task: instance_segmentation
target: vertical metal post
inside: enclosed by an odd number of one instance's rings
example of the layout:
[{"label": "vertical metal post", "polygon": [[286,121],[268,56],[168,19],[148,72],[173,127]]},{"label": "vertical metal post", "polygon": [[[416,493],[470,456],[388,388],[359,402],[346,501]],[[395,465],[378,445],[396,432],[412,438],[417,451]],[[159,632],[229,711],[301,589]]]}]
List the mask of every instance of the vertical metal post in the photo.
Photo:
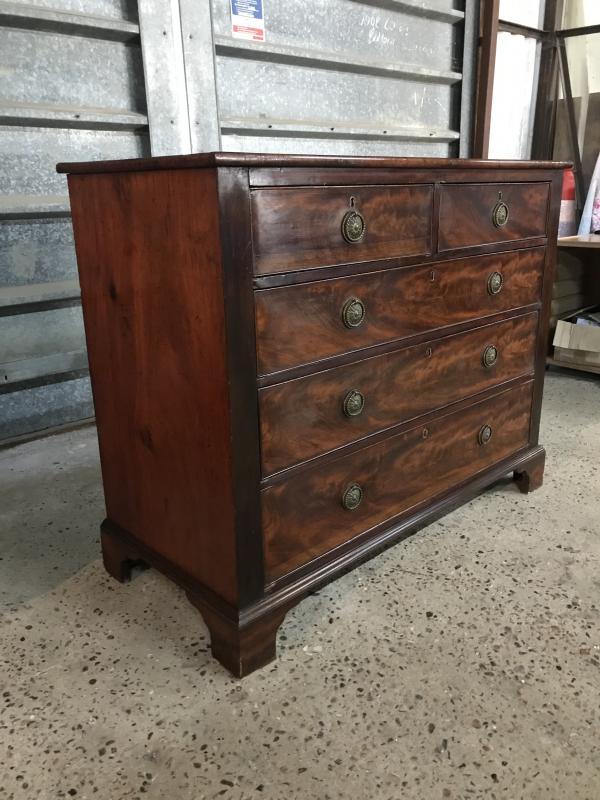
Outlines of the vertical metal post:
[{"label": "vertical metal post", "polygon": [[192,152],[189,114],[179,4],[179,0],[138,0],[140,31],[143,58],[151,149],[152,155],[186,154]]},{"label": "vertical metal post", "polygon": [[562,17],[563,5],[563,0],[546,0],[544,19],[544,29],[545,35],[541,41],[541,53],[537,94],[533,130],[531,157],[535,159],[547,160],[552,158],[555,132],[556,114],[556,107],[558,96],[558,58],[556,34],[556,29],[559,21]]},{"label": "vertical metal post", "polygon": [[477,55],[477,43],[479,28],[479,4],[477,0],[466,0],[463,37],[463,56],[460,117],[460,131],[459,156],[463,158],[469,157],[472,153],[473,147],[474,100],[473,93],[475,82]]},{"label": "vertical metal post", "polygon": [[217,98],[217,88],[211,7],[210,0],[179,0],[180,7],[185,75],[187,91],[192,152],[203,152],[217,150],[221,148]]},{"label": "vertical metal post", "polygon": [[474,157],[487,158],[489,147],[490,126],[498,28],[499,8],[499,0],[481,0],[481,41],[479,57],[479,72],[473,153]]},{"label": "vertical metal post", "polygon": [[574,170],[576,194],[576,206],[579,219],[583,208],[585,200],[584,195],[584,183],[581,157],[579,148],[577,128],[568,61],[565,42],[559,33],[558,40],[558,47],[560,71],[567,116],[567,124],[574,165]]}]

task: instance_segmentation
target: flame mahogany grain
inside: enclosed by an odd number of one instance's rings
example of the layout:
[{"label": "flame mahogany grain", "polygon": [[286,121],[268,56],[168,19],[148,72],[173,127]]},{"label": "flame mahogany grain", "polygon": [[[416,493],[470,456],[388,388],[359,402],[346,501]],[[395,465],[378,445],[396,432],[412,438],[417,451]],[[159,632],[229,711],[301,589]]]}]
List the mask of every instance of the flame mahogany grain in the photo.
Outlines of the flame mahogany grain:
[{"label": "flame mahogany grain", "polygon": [[[261,389],[259,393],[263,475],[271,473],[447,405],[518,377],[533,373],[538,316],[534,313],[360,361]],[[359,390],[365,397],[364,411],[358,416],[348,417],[343,412],[343,398],[351,390]],[[496,346],[499,354],[496,364],[490,368],[483,366],[482,353],[488,344]]]},{"label": "flame mahogany grain", "polygon": [[[276,578],[344,543],[386,520],[390,520],[498,462],[528,443],[533,382],[530,382],[473,406],[464,411],[441,416],[424,426],[418,425],[403,433],[339,459],[323,467],[317,467],[263,490],[262,501],[267,577]],[[342,507],[341,498],[346,486],[357,482],[364,492],[363,501],[355,511],[348,511]],[[484,424],[492,425],[493,436],[487,445],[479,445],[478,434]]]},{"label": "flame mahogany grain", "polygon": [[[394,257],[425,255],[430,252],[431,242],[433,186],[354,186],[330,188],[265,189],[252,192],[252,216],[256,274],[278,273],[317,265],[346,263]],[[350,208],[351,197],[366,223],[364,238],[358,243],[347,244],[341,236],[342,219]]]},{"label": "flame mahogany grain", "polygon": [[[398,340],[417,334],[483,318],[503,311],[539,303],[545,258],[544,248],[537,248],[383,271],[355,276],[301,284],[256,292],[256,328],[259,373],[264,375],[386,342]],[[350,297],[360,298],[366,306],[365,320],[360,327],[348,329],[342,321],[342,307]],[[493,271],[500,271],[505,279],[501,293],[492,296],[488,293],[487,280]]]},{"label": "flame mahogany grain", "polygon": [[[470,185],[444,185],[440,186],[439,251],[488,243],[497,243],[545,235],[549,194],[549,183],[490,183]],[[509,208],[509,219],[503,227],[495,227],[492,218],[492,213],[500,195]]]}]

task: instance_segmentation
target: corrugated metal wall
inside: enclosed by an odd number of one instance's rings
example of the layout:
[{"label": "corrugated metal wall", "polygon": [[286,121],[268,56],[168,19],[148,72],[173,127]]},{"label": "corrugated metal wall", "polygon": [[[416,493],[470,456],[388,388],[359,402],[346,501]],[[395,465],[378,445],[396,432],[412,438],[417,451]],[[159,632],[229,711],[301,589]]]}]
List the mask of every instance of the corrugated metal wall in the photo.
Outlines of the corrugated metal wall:
[{"label": "corrugated metal wall", "polygon": [[232,38],[228,0],[213,0],[213,25],[216,56],[216,81],[222,149],[369,155],[392,155],[445,156],[459,152],[464,11],[455,10],[452,0],[422,3],[381,0],[369,2],[350,0],[265,0],[266,43],[256,43]]},{"label": "corrugated metal wall", "polygon": [[93,414],[65,179],[54,172],[56,161],[147,156],[217,149],[269,152],[418,155],[467,155],[470,145],[474,42],[476,26],[475,0],[466,0],[467,8],[452,0],[265,0],[266,41],[260,44],[231,38],[230,0],[138,0],[108,0],[36,0],[36,4],[0,1],[0,379],[0,439],[87,417]]},{"label": "corrugated metal wall", "polygon": [[93,415],[67,195],[64,178],[54,172],[58,160],[130,157],[150,154],[137,9],[137,3],[119,0],[36,0],[36,6],[21,2],[0,2],[0,236],[0,439]]}]

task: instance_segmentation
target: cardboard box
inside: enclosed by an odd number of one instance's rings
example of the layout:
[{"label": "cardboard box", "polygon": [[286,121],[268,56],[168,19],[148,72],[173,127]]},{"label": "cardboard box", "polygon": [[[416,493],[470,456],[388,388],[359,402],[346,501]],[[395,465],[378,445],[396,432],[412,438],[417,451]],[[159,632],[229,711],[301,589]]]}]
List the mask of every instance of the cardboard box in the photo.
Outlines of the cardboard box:
[{"label": "cardboard box", "polygon": [[594,372],[600,372],[600,327],[585,325],[577,325],[564,320],[558,320],[553,342],[554,348],[554,360],[563,364]]}]

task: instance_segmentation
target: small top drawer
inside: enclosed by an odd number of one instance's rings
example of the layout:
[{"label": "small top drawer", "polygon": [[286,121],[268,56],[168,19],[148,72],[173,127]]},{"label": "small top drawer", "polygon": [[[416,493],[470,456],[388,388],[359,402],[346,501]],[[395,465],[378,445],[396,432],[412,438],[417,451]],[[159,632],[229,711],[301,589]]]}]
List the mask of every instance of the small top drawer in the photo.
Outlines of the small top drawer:
[{"label": "small top drawer", "polygon": [[252,219],[255,275],[278,273],[307,268],[390,258],[427,255],[431,250],[432,206],[433,190],[431,185],[391,186],[359,186],[316,188],[261,189],[252,192]]},{"label": "small top drawer", "polygon": [[440,187],[438,248],[440,252],[452,249],[545,236],[549,187],[549,183],[447,184]]}]

